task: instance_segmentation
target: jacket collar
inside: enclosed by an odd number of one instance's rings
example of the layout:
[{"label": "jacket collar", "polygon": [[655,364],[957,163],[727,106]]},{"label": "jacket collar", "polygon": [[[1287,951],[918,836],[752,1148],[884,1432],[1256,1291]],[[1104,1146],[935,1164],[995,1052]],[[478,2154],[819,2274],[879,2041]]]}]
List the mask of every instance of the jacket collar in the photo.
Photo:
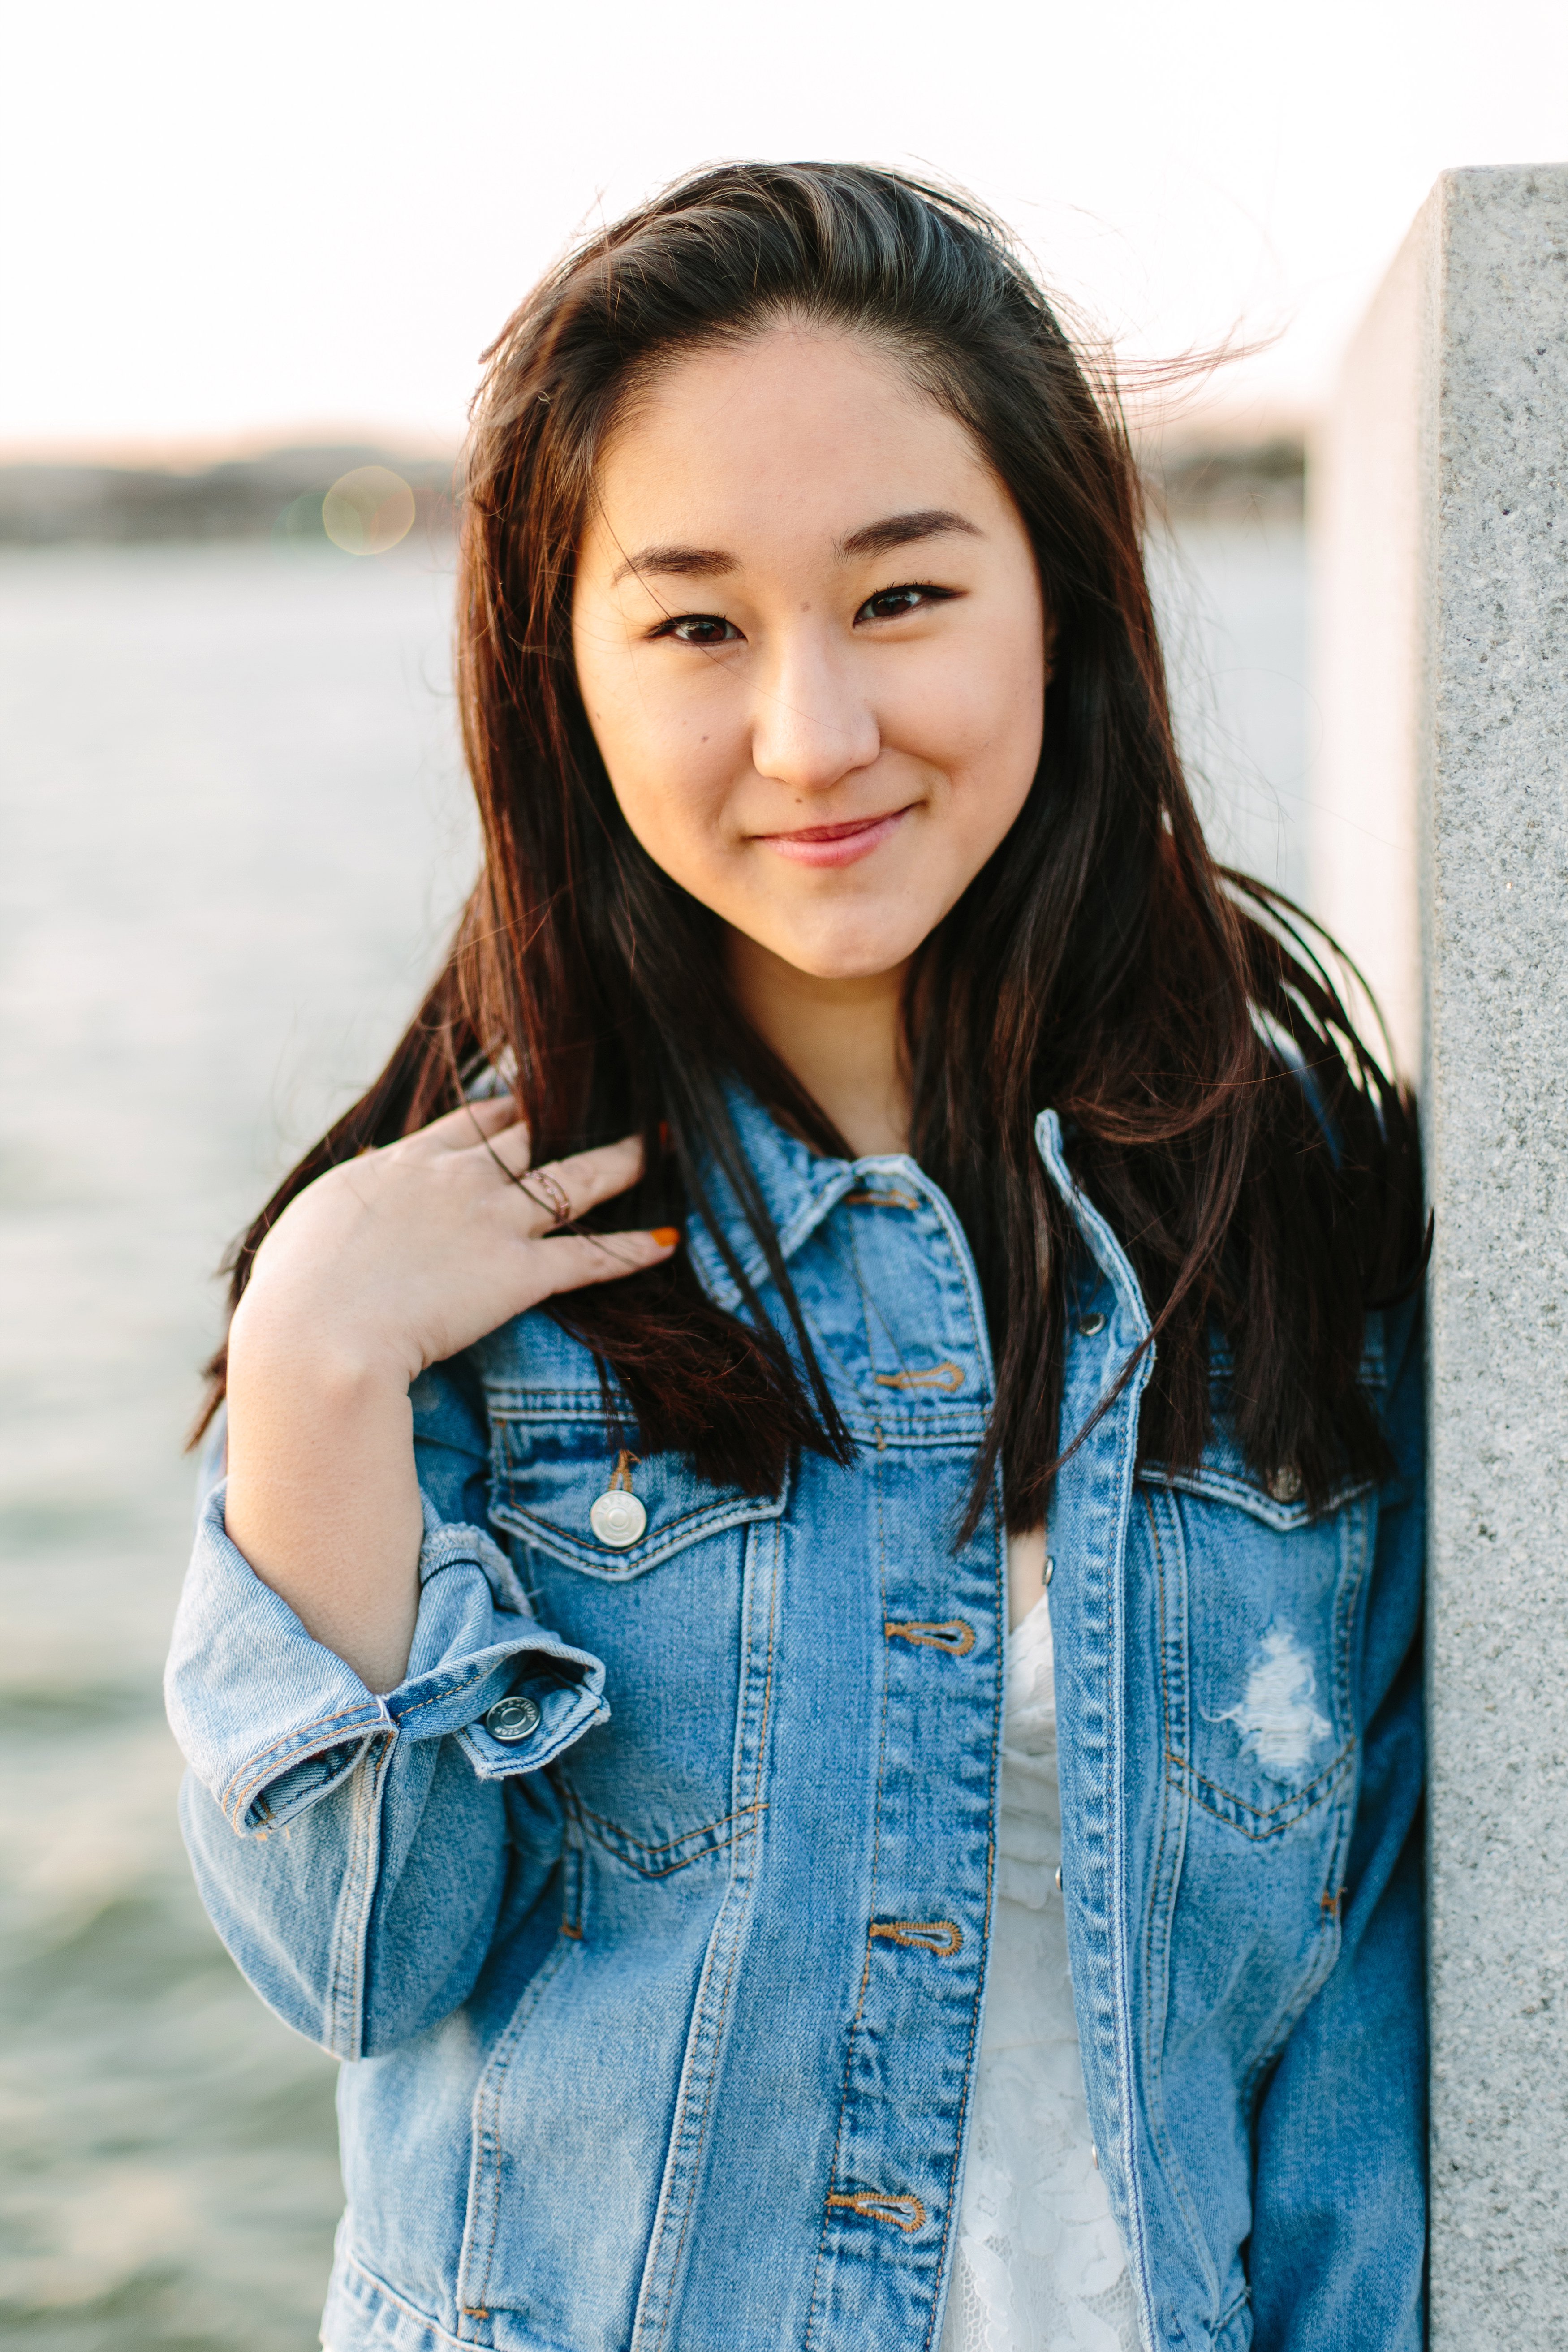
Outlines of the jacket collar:
[{"label": "jacket collar", "polygon": [[[742,1081],[731,1079],[726,1092],[737,1136],[777,1234],[786,1264],[846,1192],[870,1177],[893,1178],[934,1200],[939,1191],[909,1155],[874,1155],[852,1160],[826,1157],[785,1131]],[[1047,1176],[1063,1199],[1093,1260],[1111,1285],[1124,1311],[1131,1345],[1148,1335],[1149,1318],[1132,1269],[1109,1225],[1075,1183],[1067,1161],[1060,1118],[1047,1108],[1037,1119],[1034,1138]],[[711,1163],[703,1171],[712,1213],[752,1286],[759,1290],[768,1279],[765,1261],[731,1187]],[[700,1280],[716,1304],[732,1311],[742,1296],[704,1220],[695,1210],[688,1221],[687,1243]]]},{"label": "jacket collar", "polygon": [[[874,1156],[852,1161],[824,1156],[784,1130],[742,1082],[732,1078],[725,1089],[736,1135],[779,1238],[781,1253],[787,1263],[846,1192],[870,1172],[899,1173],[928,1193],[934,1188],[906,1155]],[[754,1289],[768,1280],[767,1265],[733,1190],[711,1160],[702,1170],[712,1217]],[[687,1244],[704,1286],[719,1306],[732,1311],[741,1297],[706,1221],[695,1209],[688,1220]]]}]

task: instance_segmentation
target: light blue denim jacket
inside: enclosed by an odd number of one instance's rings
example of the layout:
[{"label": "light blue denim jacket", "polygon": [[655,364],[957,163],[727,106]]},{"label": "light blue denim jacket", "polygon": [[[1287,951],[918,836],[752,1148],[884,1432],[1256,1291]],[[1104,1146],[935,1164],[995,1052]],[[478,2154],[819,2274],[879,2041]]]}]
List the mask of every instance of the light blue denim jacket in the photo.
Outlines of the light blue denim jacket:
[{"label": "light blue denim jacket", "polygon": [[[616,1465],[592,1359],[536,1311],[419,1381],[413,1396],[426,1521],[420,1612],[406,1680],[376,1697],[255,1576],[225,1535],[221,1482],[207,1495],[169,1668],[170,1715],[188,1759],[184,1822],[205,1902],[238,1965],[282,2019],[339,2056],[346,2209],[322,2330],[331,2352],[930,2352],[939,2340],[984,2004],[1002,1718],[1006,1555],[997,1511],[954,1549],[993,1373],[974,1265],[952,1206],[910,1160],[814,1157],[748,1103],[742,1132],[858,1456],[848,1468],[806,1454],[775,1498],[713,1487],[672,1455],[630,1466],[646,1528],[629,1546],[602,1542],[589,1517]],[[1419,1910],[1420,1372],[1410,1310],[1369,1321],[1364,1376],[1383,1402],[1399,1475],[1312,1519],[1288,1473],[1259,1482],[1218,1423],[1196,1471],[1134,1470],[1142,1370],[1058,1476],[1049,1528],[1067,1917],[1089,2110],[1152,2348],[1416,2352],[1421,2337],[1424,2061]],[[1037,1144],[1080,1232],[1063,1428],[1079,1429],[1148,1328],[1126,1255],[1071,1181],[1050,1113]],[[509,1745],[484,1720],[508,1693],[532,1700],[538,1727]],[[713,1294],[734,1298],[710,1236],[694,1221],[688,1242]]]}]

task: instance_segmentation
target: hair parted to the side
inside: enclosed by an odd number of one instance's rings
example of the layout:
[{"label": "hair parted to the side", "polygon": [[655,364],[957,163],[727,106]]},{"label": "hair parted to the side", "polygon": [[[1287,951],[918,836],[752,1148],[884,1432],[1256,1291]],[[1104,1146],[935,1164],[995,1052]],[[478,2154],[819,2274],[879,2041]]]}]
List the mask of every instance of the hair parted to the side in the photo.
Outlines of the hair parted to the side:
[{"label": "hair parted to the side", "polygon": [[603,1223],[664,1222],[701,1194],[705,1167],[721,1170],[753,1226],[806,1365],[804,1381],[745,1283],[736,1316],[710,1304],[686,1259],[553,1302],[550,1311],[595,1351],[646,1453],[678,1448],[715,1480],[775,1491],[795,1446],[849,1450],[726,1108],[725,1078],[737,1072],[811,1144],[843,1154],[844,1141],[737,1013],[724,982],[719,922],[654,865],[623,820],[578,696],[570,635],[574,569],[601,451],[648,373],[685,351],[793,315],[877,337],[970,432],[1018,505],[1058,629],[1038,775],[1013,830],[918,957],[906,1007],[916,1158],[952,1199],[973,1246],[993,1333],[998,1399],[976,1466],[971,1524],[1001,1459],[1010,1527],[1037,1525],[1058,1454],[1064,1321],[1077,1228],[1045,1176],[1031,1138],[1041,1107],[1061,1114],[1075,1176],[1123,1240],[1155,1319],[1155,1362],[1140,1423],[1143,1456],[1190,1465],[1210,1433],[1210,1328],[1229,1342],[1235,1435],[1258,1470],[1291,1464],[1316,1503],[1343,1476],[1381,1468],[1384,1442],[1358,1378],[1365,1307],[1411,1282],[1421,1262],[1420,1166],[1410,1100],[1362,1044],[1296,909],[1210,857],[1179,765],[1144,566],[1139,482],[1114,393],[1095,386],[999,225],[970,200],[880,169],[806,163],[725,165],[691,176],[584,244],[528,297],[488,353],[467,453],[459,583],[458,670],[465,748],[483,823],[484,868],[447,964],[381,1078],[286,1180],[232,1256],[234,1299],[275,1216],[321,1170],[451,1108],[478,1065],[507,1072],[541,1160],[638,1129],[648,1149],[646,1182]]}]

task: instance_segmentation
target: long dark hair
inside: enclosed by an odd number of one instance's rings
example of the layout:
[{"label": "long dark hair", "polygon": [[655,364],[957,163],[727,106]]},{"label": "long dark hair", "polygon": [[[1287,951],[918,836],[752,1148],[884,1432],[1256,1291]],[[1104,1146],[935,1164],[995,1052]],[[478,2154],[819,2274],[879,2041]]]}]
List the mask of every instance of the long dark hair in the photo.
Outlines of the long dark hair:
[{"label": "long dark hair", "polygon": [[794,1446],[849,1450],[725,1102],[735,1072],[812,1145],[843,1156],[844,1139],[736,1012],[724,980],[718,920],[654,865],[624,822],[578,696],[569,628],[574,563],[599,453],[637,385],[671,356],[791,316],[876,337],[973,436],[1018,505],[1058,629],[1039,772],[1010,834],[918,956],[905,1006],[916,1158],[950,1196],[972,1242],[992,1326],[998,1399],[975,1468],[972,1521],[1001,1459],[1010,1526],[1038,1524],[1058,1454],[1064,1318],[1078,1234],[1031,1141],[1041,1107],[1061,1114],[1075,1177],[1120,1233],[1155,1318],[1155,1363],[1142,1412],[1141,1452],[1174,1466],[1194,1463],[1211,1430],[1211,1331],[1231,1350],[1227,1408],[1245,1455],[1265,1474],[1291,1465],[1312,1500],[1384,1461],[1380,1428],[1358,1379],[1365,1308],[1409,1281],[1420,1259],[1420,1173],[1410,1100],[1360,1041],[1303,918],[1275,894],[1210,858],[1176,755],[1143,559],[1140,484],[1114,392],[1091,380],[1000,226],[972,201],[886,171],[832,164],[736,164],[693,175],[582,246],[528,297],[489,352],[467,454],[459,584],[459,688],[467,755],[484,826],[485,865],[447,963],[381,1077],[289,1176],[231,1256],[236,1300],[272,1220],[323,1169],[437,1116],[484,1064],[506,1073],[541,1160],[639,1128],[649,1154],[646,1181],[605,1223],[655,1222],[703,1197],[704,1170],[721,1170],[748,1216],[795,1330],[793,1357],[742,1277],[737,1314],[711,1304],[684,1258],[554,1303],[551,1311],[598,1357],[608,1404],[636,1423],[638,1452],[679,1449],[714,1480],[773,1490]]}]

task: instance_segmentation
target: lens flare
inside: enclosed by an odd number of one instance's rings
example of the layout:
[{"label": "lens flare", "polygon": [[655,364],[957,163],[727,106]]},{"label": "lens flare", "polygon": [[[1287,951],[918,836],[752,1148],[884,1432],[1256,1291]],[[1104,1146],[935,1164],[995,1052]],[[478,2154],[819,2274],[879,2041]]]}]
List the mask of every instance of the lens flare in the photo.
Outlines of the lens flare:
[{"label": "lens flare", "polygon": [[368,466],[352,469],[333,483],[321,500],[321,526],[329,539],[341,549],[353,555],[379,554],[394,547],[405,537],[416,520],[416,500],[411,488],[401,477],[383,467]]}]

